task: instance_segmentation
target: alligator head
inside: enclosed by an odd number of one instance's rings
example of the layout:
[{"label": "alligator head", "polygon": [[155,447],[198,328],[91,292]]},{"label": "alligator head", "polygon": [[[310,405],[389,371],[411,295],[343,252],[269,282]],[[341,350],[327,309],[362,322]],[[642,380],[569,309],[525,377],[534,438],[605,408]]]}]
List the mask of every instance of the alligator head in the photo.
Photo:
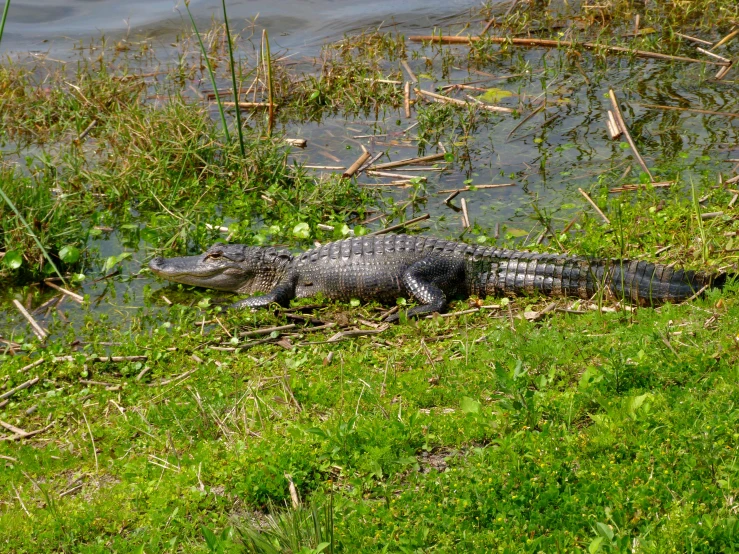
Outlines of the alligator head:
[{"label": "alligator head", "polygon": [[279,282],[292,258],[288,251],[267,247],[253,247],[237,244],[227,245],[217,242],[203,254],[196,256],[165,258],[158,257],[151,260],[149,267],[155,275],[174,282],[213,289],[248,294],[259,292],[268,292]]}]

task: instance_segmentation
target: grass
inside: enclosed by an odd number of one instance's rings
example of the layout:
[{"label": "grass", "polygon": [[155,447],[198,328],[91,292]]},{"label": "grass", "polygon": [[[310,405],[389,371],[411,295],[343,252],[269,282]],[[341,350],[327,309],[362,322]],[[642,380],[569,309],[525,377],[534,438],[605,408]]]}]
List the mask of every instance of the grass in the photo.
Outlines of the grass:
[{"label": "grass", "polygon": [[[224,312],[215,292],[154,283],[137,265],[125,290],[101,285],[81,308],[68,304],[45,319],[53,336],[43,345],[18,324],[0,356],[0,397],[36,376],[40,380],[0,401],[1,435],[52,427],[21,441],[0,441],[0,551],[15,552],[582,552],[729,552],[739,550],[736,411],[739,352],[737,282],[683,305],[614,311],[611,299],[598,299],[599,312],[586,302],[557,301],[558,310],[534,322],[524,314],[543,310],[550,298],[488,299],[502,308],[401,324],[379,333],[331,343],[335,330],[273,332],[263,344],[237,334],[295,322],[296,314],[368,330],[379,324],[380,309],[372,304],[296,302],[292,311]],[[568,127],[559,143],[550,136],[586,103],[589,118],[602,111],[599,95],[615,73],[629,95],[663,83],[645,79],[642,63],[570,51],[537,56],[480,42],[471,47],[409,47],[397,33],[367,32],[326,46],[315,67],[304,73],[217,28],[181,42],[177,66],[141,74],[128,70],[132,59],[149,59],[146,45],[100,45],[99,58],[63,70],[6,63],[0,69],[0,137],[4,144],[0,185],[28,224],[0,206],[1,282],[27,284],[9,294],[34,308],[47,299],[33,282],[50,274],[32,234],[64,270],[102,278],[139,249],[168,254],[200,251],[223,235],[213,226],[227,226],[231,242],[301,246],[341,238],[378,208],[391,220],[431,204],[430,191],[447,181],[415,185],[409,193],[377,197],[347,178],[314,176],[295,163],[280,136],[308,122],[365,117],[394,156],[393,131],[410,126],[397,111],[403,100],[400,87],[379,80],[405,80],[399,60],[407,58],[423,81],[480,77],[479,70],[514,76],[473,95],[509,93],[504,102],[529,115],[543,99],[552,110],[516,129],[518,121],[464,107],[416,103],[413,149],[428,153],[445,143],[454,170],[443,177],[457,186],[501,178],[525,184],[531,202],[505,219],[498,238],[484,212],[465,239],[491,245],[675,263],[708,271],[736,267],[737,207],[731,190],[717,185],[717,149],[733,142],[733,127],[706,119],[701,153],[680,115],[657,120],[630,112],[626,115],[655,175],[678,182],[668,190],[650,188],[614,196],[608,188],[644,178],[625,168],[630,156],[618,142],[601,143],[594,123],[584,137]],[[720,0],[709,27],[708,10],[674,10],[667,2],[611,2],[606,9],[575,13],[519,5],[490,32],[546,30],[562,16],[578,32],[621,44],[638,8],[644,25],[660,26],[661,38],[678,29],[719,39],[737,22],[735,3]],[[275,126],[258,112],[244,114],[240,143],[224,138],[231,116],[208,102],[223,95],[276,103]],[[563,187],[548,201],[546,172],[582,185],[613,222],[608,226]],[[526,167],[511,175],[506,166],[482,163],[514,150],[527,153]],[[686,43],[645,37],[634,46],[685,54]],[[703,74],[669,65],[670,90]],[[191,82],[210,79],[201,58],[212,62],[211,91],[188,92]],[[702,92],[715,99],[724,85],[705,80]],[[99,252],[113,233],[122,252]],[[119,361],[91,359],[107,355],[146,357]],[[105,294],[113,297],[107,311],[95,308]],[[548,226],[557,239],[535,239]],[[469,307],[464,299],[451,305],[455,312]],[[441,211],[432,225],[448,223]]]}]

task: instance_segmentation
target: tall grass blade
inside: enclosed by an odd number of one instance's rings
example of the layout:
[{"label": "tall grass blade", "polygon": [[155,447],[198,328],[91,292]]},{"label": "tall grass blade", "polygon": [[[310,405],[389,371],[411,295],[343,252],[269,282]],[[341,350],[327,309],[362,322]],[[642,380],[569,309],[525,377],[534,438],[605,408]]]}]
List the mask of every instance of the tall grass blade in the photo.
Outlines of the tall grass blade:
[{"label": "tall grass blade", "polygon": [[236,122],[240,148],[242,158],[246,157],[239,104],[239,98],[236,80],[235,67],[232,44],[226,9],[226,4],[225,0],[222,0],[222,5],[228,45],[229,58],[235,108]]},{"label": "tall grass blade", "polygon": [[26,229],[28,233],[33,239],[41,251],[44,257],[54,270],[57,275],[66,286],[66,282],[62,275],[44,247],[25,219],[9,197],[5,194],[4,190],[0,187],[0,194],[6,203],[19,219]]},{"label": "tall grass blade", "polygon": [[185,4],[193,29],[195,32],[198,39],[202,54],[205,60],[209,75],[214,91],[219,110],[222,123],[227,143],[231,142],[230,134],[229,132],[224,110],[219,94],[215,77],[207,52],[189,7],[189,0],[186,0]]},{"label": "tall grass blade", "polygon": [[2,38],[6,20],[9,9],[10,4],[10,0],[6,0],[2,16],[2,18],[0,21],[0,43],[2,40]]},{"label": "tall grass blade", "polygon": [[271,135],[274,121],[274,109],[273,86],[273,80],[270,48],[267,30],[263,29],[263,39],[262,43],[263,51],[263,60],[266,66],[268,85],[268,99],[269,103],[268,114],[268,134]]},{"label": "tall grass blade", "polygon": [[708,247],[706,235],[701,212],[701,207],[696,193],[694,181],[691,178],[692,201],[698,224],[699,231],[701,238],[701,254],[703,266],[707,263],[708,257]]}]

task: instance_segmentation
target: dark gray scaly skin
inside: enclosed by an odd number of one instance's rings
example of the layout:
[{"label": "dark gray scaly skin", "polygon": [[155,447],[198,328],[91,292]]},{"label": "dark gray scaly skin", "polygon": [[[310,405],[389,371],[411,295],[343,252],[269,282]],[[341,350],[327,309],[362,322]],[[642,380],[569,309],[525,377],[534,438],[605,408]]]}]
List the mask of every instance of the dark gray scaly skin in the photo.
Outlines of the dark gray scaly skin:
[{"label": "dark gray scaly skin", "polygon": [[446,311],[448,299],[471,295],[486,296],[531,294],[537,292],[550,296],[565,296],[589,299],[599,293],[647,306],[687,300],[706,285],[721,286],[726,275],[713,276],[645,262],[595,259],[484,247],[420,236],[384,235],[352,238],[330,243],[297,255],[281,249],[217,243],[200,256],[153,259],[148,266],[156,275],[175,282],[246,294],[266,293],[239,301],[233,307],[258,309],[274,302],[287,307],[291,299],[309,297],[319,293],[330,299],[345,300],[356,298],[366,301],[394,302],[399,297],[410,296],[421,304],[407,311],[409,316]]}]

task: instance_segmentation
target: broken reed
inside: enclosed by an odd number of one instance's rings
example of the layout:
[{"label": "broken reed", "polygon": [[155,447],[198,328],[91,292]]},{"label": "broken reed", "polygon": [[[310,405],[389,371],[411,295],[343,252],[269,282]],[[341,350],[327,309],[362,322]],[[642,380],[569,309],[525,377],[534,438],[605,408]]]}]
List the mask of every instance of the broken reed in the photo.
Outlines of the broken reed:
[{"label": "broken reed", "polygon": [[588,42],[564,41],[549,39],[534,39],[503,37],[457,36],[428,35],[409,36],[410,42],[424,42],[444,44],[469,44],[482,40],[497,44],[509,44],[517,46],[534,47],[548,47],[552,48],[565,47],[579,47],[587,49],[607,51],[616,53],[634,55],[638,57],[674,61],[679,61],[691,63],[701,63],[710,65],[729,66],[731,62],[704,60],[680,56],[676,56],[654,52],[638,50],[625,47],[605,45]]}]

